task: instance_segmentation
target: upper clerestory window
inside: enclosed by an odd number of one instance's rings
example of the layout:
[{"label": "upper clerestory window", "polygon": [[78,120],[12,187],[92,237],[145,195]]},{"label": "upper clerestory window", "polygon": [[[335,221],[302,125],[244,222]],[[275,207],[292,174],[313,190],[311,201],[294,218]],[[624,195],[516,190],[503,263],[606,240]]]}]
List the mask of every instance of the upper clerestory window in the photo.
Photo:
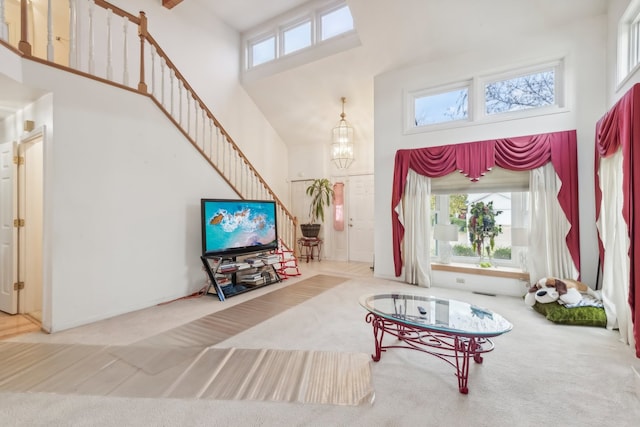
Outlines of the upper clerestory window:
[{"label": "upper clerestory window", "polygon": [[555,68],[554,67],[538,72],[529,73],[505,79],[496,80],[489,82],[484,85],[485,105],[485,114],[490,115],[542,107],[556,104]]},{"label": "upper clerestory window", "polygon": [[259,40],[252,44],[251,49],[250,55],[253,64],[257,65],[274,60],[276,55],[275,42],[276,39],[275,36],[271,36],[264,39]]},{"label": "upper clerestory window", "polygon": [[302,23],[297,24],[287,29],[283,30],[282,35],[283,44],[282,53],[286,55],[312,45],[312,24],[310,20],[307,20]]},{"label": "upper clerestory window", "polygon": [[458,88],[439,91],[428,93],[416,93],[414,100],[414,123],[416,127],[424,126],[453,121],[468,119],[468,107],[469,87],[466,85]]},{"label": "upper clerestory window", "polygon": [[[261,25],[242,36],[245,41],[245,71],[251,70],[264,64],[275,62],[303,51],[308,51],[318,45],[331,43],[340,36],[355,35],[354,22],[349,8],[343,0],[318,0],[286,13],[266,24]],[[322,54],[326,55],[333,52],[330,50],[322,50]],[[353,42],[346,45],[353,48]]]},{"label": "upper clerestory window", "polygon": [[566,111],[563,79],[564,69],[564,60],[560,59],[498,74],[472,77],[472,79],[447,85],[410,91],[406,91],[405,116],[405,132],[419,132],[448,127],[465,126],[470,124],[511,119]]},{"label": "upper clerestory window", "polygon": [[640,0],[630,0],[628,5],[619,22],[618,29],[617,64],[617,83],[621,85],[640,69]]},{"label": "upper clerestory window", "polygon": [[341,34],[349,32],[354,30],[353,18],[352,17],[348,6],[344,5],[336,9],[332,10],[320,15],[321,31],[321,40],[326,40]]}]

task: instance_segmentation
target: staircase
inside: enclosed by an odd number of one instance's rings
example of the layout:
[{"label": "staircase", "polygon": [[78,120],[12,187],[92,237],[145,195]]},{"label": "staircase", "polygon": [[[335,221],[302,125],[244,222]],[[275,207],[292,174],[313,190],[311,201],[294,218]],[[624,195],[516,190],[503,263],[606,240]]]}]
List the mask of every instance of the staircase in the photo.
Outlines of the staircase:
[{"label": "staircase", "polygon": [[[295,248],[297,221],[259,173],[149,32],[145,12],[133,15],[103,0],[48,0],[46,10],[35,10],[32,2],[20,0],[18,11],[14,2],[0,0],[0,22],[13,22],[12,28],[20,30],[10,34],[8,25],[0,24],[0,43],[25,59],[51,66],[149,97],[191,144],[219,174],[241,199],[274,200],[277,206],[278,235],[286,249]],[[81,28],[87,36],[79,38]],[[65,36],[54,36],[54,24],[57,33]],[[67,43],[53,43],[62,39]],[[46,20],[33,18],[46,16]]]}]

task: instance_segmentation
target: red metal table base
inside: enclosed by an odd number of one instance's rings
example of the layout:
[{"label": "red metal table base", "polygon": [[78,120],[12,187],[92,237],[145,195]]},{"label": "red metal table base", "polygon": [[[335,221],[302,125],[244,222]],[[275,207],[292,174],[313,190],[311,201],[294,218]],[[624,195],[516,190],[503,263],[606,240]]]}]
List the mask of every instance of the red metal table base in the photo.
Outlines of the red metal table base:
[{"label": "red metal table base", "polygon": [[[471,357],[477,363],[484,362],[481,354],[493,350],[494,344],[490,339],[477,337],[459,335],[454,333],[429,330],[381,317],[369,312],[366,316],[366,322],[372,324],[375,342],[375,353],[371,357],[376,362],[380,360],[382,352],[389,348],[406,348],[416,350],[433,355],[443,360],[455,368],[460,393],[468,394],[468,379],[469,365]],[[385,333],[397,338],[401,342],[393,345],[383,345],[383,340]]]}]

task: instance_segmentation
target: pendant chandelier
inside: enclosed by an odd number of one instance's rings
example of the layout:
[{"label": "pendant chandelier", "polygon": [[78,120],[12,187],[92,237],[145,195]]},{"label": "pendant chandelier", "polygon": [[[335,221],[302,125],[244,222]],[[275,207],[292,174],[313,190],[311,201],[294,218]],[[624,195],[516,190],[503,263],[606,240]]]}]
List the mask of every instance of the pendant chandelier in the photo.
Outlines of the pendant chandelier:
[{"label": "pendant chandelier", "polygon": [[354,160],[353,139],[353,129],[345,119],[344,106],[346,102],[346,98],[342,96],[342,112],[340,115],[341,118],[336,127],[333,127],[332,136],[331,159],[338,169],[345,169],[349,167]]}]

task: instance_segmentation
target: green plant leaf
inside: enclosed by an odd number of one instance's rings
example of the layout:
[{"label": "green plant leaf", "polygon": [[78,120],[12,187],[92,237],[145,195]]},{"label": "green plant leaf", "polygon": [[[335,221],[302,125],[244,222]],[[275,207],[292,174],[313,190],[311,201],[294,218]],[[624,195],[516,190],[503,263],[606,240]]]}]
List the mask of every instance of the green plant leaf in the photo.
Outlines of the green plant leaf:
[{"label": "green plant leaf", "polygon": [[[490,256],[495,247],[495,237],[502,233],[502,229],[501,225],[496,224],[496,217],[503,212],[499,210],[495,212],[492,201],[487,203],[480,201],[471,205],[470,211],[471,215],[468,221],[468,227],[470,239],[473,249],[477,251],[478,256],[482,256],[482,252],[485,251],[487,256]],[[488,238],[488,245],[484,243]]]},{"label": "green plant leaf", "polygon": [[306,194],[311,197],[311,201],[309,209],[309,222],[314,223],[318,220],[324,223],[325,214],[324,209],[330,205],[333,194],[333,188],[331,182],[325,178],[319,178],[314,180],[306,189]]}]

